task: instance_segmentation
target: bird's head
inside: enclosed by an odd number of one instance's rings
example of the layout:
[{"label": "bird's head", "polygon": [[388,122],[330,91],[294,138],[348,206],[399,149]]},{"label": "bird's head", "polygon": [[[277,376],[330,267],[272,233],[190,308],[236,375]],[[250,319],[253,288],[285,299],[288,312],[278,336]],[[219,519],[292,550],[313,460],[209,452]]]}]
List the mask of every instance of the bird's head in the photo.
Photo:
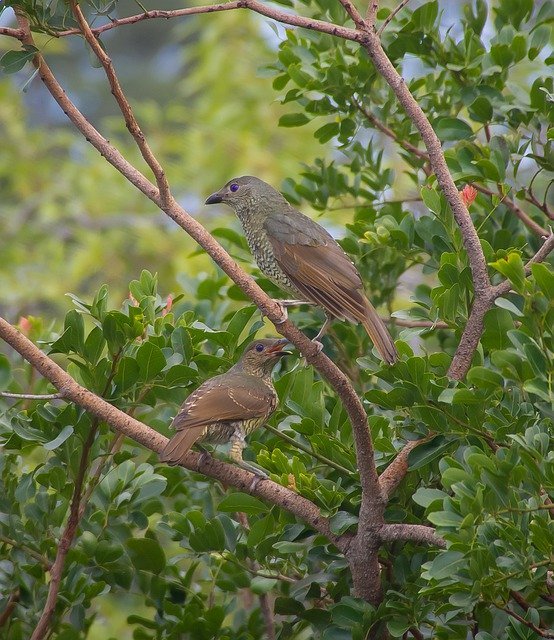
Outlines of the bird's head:
[{"label": "bird's head", "polygon": [[263,376],[271,373],[272,369],[281,357],[291,353],[282,349],[289,343],[285,337],[281,339],[259,339],[252,342],[247,346],[238,364],[245,371],[253,375]]},{"label": "bird's head", "polygon": [[253,176],[242,176],[233,179],[228,182],[218,191],[212,194],[206,199],[205,204],[225,203],[232,207],[238,214],[254,208],[258,204],[267,204],[273,201],[278,202],[286,202],[282,195],[267,183]]}]

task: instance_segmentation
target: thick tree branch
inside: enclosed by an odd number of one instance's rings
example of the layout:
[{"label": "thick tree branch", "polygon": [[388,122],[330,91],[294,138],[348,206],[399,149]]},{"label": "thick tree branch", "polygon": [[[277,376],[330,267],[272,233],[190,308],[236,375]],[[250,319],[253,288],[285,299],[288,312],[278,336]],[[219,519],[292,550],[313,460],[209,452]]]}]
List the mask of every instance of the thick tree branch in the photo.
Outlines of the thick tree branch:
[{"label": "thick tree branch", "polygon": [[369,0],[368,7],[366,13],[366,17],[365,17],[368,27],[374,30],[375,26],[376,18],[379,6],[379,0]]},{"label": "thick tree branch", "polygon": [[435,530],[431,527],[414,524],[386,524],[378,532],[379,537],[382,542],[386,542],[407,541],[435,546],[442,548],[446,548],[446,541],[436,534]]},{"label": "thick tree branch", "polygon": [[[361,511],[364,523],[371,519],[376,525],[382,522],[383,507],[378,488],[378,478],[374,462],[373,446],[367,423],[366,413],[349,380],[302,332],[289,321],[282,322],[280,306],[268,297],[252,278],[243,271],[207,230],[180,206],[170,194],[166,203],[161,197],[158,189],[125,159],[87,120],[69,99],[59,84],[41,55],[37,54],[34,59],[39,76],[56,101],[77,128],[85,137],[113,166],[187,232],[214,260],[275,325],[279,333],[290,340],[336,391],[343,404],[352,424],[356,448],[357,461],[364,498]],[[18,19],[21,27],[26,33],[24,43],[34,44],[26,19],[19,14]]]},{"label": "thick tree branch", "polygon": [[[78,384],[73,378],[22,334],[13,327],[4,319],[0,317],[0,337],[11,346],[58,389],[65,399],[72,401],[115,429],[152,451],[160,453],[168,442],[166,437],[123,412]],[[260,481],[252,487],[254,476],[249,472],[209,457],[190,452],[182,463],[185,468],[202,473],[223,483],[266,500],[294,514],[335,543],[339,549],[344,549],[344,543],[330,532],[328,522],[312,502],[269,480]]]},{"label": "thick tree branch", "polygon": [[0,35],[4,35],[10,37],[20,40],[24,39],[24,32],[22,29],[18,29],[6,27],[0,27]]},{"label": "thick tree branch", "polygon": [[50,570],[50,581],[46,601],[40,618],[31,636],[31,640],[42,640],[47,636],[52,618],[54,614],[63,575],[66,557],[72,545],[76,535],[80,519],[79,514],[81,498],[81,494],[88,465],[90,451],[95,439],[99,421],[94,419],[83,447],[71,501],[69,517],[59,542],[55,560]]}]

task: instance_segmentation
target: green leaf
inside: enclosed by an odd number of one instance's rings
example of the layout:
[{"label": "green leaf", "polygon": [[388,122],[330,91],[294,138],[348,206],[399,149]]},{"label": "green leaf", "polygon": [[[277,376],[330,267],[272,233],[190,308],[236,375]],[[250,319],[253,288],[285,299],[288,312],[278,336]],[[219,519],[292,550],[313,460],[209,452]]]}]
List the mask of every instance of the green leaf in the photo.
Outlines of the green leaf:
[{"label": "green leaf", "polygon": [[259,595],[270,592],[277,585],[278,581],[277,579],[267,578],[269,577],[254,576],[250,582],[250,590],[255,594]]},{"label": "green leaf", "polygon": [[338,511],[335,515],[331,517],[329,523],[331,532],[336,535],[341,535],[349,529],[355,530],[354,529],[358,522],[358,517],[348,512],[342,511]]},{"label": "green leaf", "polygon": [[147,571],[158,574],[164,570],[166,565],[166,558],[163,550],[156,539],[146,538],[129,538],[126,542],[127,550],[132,563],[136,569]]},{"label": "green leaf", "polygon": [[553,397],[553,389],[548,387],[546,380],[539,378],[533,378],[524,382],[523,387],[526,391],[535,395],[536,395],[549,404],[552,403]]},{"label": "green leaf", "polygon": [[554,273],[550,267],[543,263],[536,263],[531,265],[531,272],[537,284],[548,300],[553,301],[554,299]]},{"label": "green leaf", "polygon": [[436,580],[454,577],[459,569],[463,567],[466,563],[464,556],[464,554],[459,551],[445,551],[438,554],[438,555],[430,564],[428,571],[429,575]]},{"label": "green leaf", "polygon": [[73,426],[67,424],[54,439],[48,442],[43,443],[43,447],[48,450],[54,450],[62,444],[73,434],[74,430]]},{"label": "green leaf", "polygon": [[269,507],[253,496],[244,493],[236,492],[226,497],[219,503],[218,508],[219,511],[228,512],[241,512],[253,514],[267,512]]},{"label": "green leaf", "polygon": [[430,506],[434,502],[438,500],[442,502],[447,495],[446,493],[438,489],[419,487],[417,491],[413,494],[412,499],[415,503],[426,508]]},{"label": "green leaf", "polygon": [[120,392],[122,392],[128,389],[137,382],[140,376],[140,369],[136,360],[130,357],[123,357],[120,361],[114,378],[114,382]]},{"label": "green leaf", "polygon": [[469,113],[473,120],[483,123],[487,123],[491,120],[493,113],[492,106],[490,102],[485,96],[480,96],[468,107]]},{"label": "green leaf", "polygon": [[465,122],[457,118],[446,117],[435,120],[433,127],[437,135],[441,141],[457,141],[471,139],[473,136],[473,132],[470,126]]},{"label": "green leaf", "polygon": [[435,437],[430,440],[419,445],[410,451],[408,458],[409,469],[412,470],[420,468],[425,466],[435,459],[443,454],[451,445],[450,441],[441,435]]},{"label": "green leaf", "polygon": [[26,63],[31,61],[38,52],[38,50],[35,46],[29,45],[23,45],[23,49],[16,51],[9,51],[0,58],[0,66],[6,74],[14,73],[22,69]]},{"label": "green leaf", "polygon": [[310,121],[308,117],[303,113],[293,113],[291,114],[285,114],[279,119],[278,126],[283,127],[297,127],[302,126],[306,124]]},{"label": "green leaf", "polygon": [[314,133],[314,137],[322,144],[326,143],[334,137],[338,135],[340,127],[338,122],[332,122],[324,125],[318,129]]},{"label": "green leaf", "polygon": [[157,374],[161,372],[166,365],[166,360],[160,348],[151,342],[147,341],[141,345],[136,354],[136,359],[139,367],[141,380],[146,381],[153,379]]},{"label": "green leaf", "polygon": [[5,389],[10,381],[11,379],[11,370],[10,363],[8,359],[4,354],[0,354],[0,389]]},{"label": "green leaf", "polygon": [[89,363],[93,365],[96,365],[102,354],[102,352],[106,344],[101,327],[94,327],[85,340],[84,349],[84,356]]},{"label": "green leaf", "polygon": [[501,375],[488,368],[480,366],[475,366],[468,371],[467,378],[468,382],[478,388],[491,389],[503,388],[503,379]]},{"label": "green leaf", "polygon": [[434,524],[438,526],[449,527],[459,527],[463,520],[463,517],[460,515],[451,511],[436,511],[428,514],[427,519]]},{"label": "green leaf", "polygon": [[494,262],[490,262],[489,265],[494,268],[508,279],[519,293],[523,293],[525,286],[525,270],[521,257],[518,253],[512,252],[508,254],[507,258],[502,258]]}]

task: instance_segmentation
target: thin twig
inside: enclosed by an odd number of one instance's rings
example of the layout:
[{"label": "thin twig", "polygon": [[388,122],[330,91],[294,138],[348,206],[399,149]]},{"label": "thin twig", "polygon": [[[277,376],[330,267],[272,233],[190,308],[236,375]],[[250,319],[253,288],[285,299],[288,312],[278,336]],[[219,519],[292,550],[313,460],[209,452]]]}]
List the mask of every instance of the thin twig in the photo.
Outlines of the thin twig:
[{"label": "thin twig", "polygon": [[265,425],[264,428],[273,433],[280,438],[300,450],[319,460],[324,464],[333,468],[345,475],[352,476],[353,471],[341,466],[328,458],[314,451],[308,447],[298,442],[293,438],[283,433],[270,425]]},{"label": "thin twig", "polygon": [[50,561],[44,556],[27,545],[19,542],[7,536],[0,534],[0,542],[22,550],[23,551],[40,563],[41,566],[47,571],[49,571],[52,565]]},{"label": "thin twig", "polygon": [[[93,28],[92,32],[96,35],[120,26],[131,24],[150,19],[169,19],[198,14],[203,14],[240,9],[248,9],[282,23],[318,31],[350,40],[361,41],[362,34],[357,30],[344,27],[320,20],[316,20],[299,16],[268,6],[256,0],[233,0],[228,2],[174,10],[153,10],[115,20],[99,27]],[[59,38],[80,33],[80,29],[73,28],[55,33]],[[13,33],[11,37],[17,37]]]},{"label": "thin twig", "polygon": [[27,393],[23,394],[7,392],[0,392],[0,397],[3,397],[17,399],[40,400],[44,400],[59,399],[63,398],[62,394],[58,393],[48,394],[29,394]]},{"label": "thin twig", "polygon": [[451,328],[449,324],[443,321],[419,320],[410,320],[398,318],[391,316],[381,318],[386,321],[384,322],[403,327],[412,328],[446,329]]},{"label": "thin twig", "polygon": [[135,141],[145,161],[153,172],[159,191],[160,202],[162,207],[168,204],[171,198],[170,188],[164,170],[151,150],[132,110],[131,106],[123,92],[114,70],[112,61],[91,30],[84,16],[78,3],[74,0],[70,0],[70,6],[74,16],[86,40],[103,67],[113,94],[124,118],[124,120],[131,135]]},{"label": "thin twig", "polygon": [[496,607],[515,619],[541,637],[546,638],[554,638],[554,631],[546,629],[542,629],[538,627],[531,622],[527,620],[507,607],[493,603]]},{"label": "thin twig", "polygon": [[392,10],[383,23],[377,32],[377,36],[381,36],[384,30],[397,14],[408,4],[409,0],[402,0],[396,8]]},{"label": "thin twig", "polygon": [[522,223],[534,233],[540,237],[546,236],[548,235],[548,231],[539,225],[512,200],[508,196],[501,193],[496,193],[490,189],[479,184],[473,183],[473,185],[477,190],[486,195],[499,197],[501,202],[520,219]]},{"label": "thin twig", "polygon": [[9,620],[20,598],[20,591],[17,587],[10,595],[7,602],[4,611],[0,615],[0,627],[4,626]]}]

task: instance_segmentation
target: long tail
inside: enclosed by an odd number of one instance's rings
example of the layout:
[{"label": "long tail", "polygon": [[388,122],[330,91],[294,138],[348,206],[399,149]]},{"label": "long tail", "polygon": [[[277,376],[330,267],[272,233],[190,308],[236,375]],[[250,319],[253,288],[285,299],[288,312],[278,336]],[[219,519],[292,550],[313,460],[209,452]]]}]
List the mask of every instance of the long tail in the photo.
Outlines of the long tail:
[{"label": "long tail", "polygon": [[202,436],[202,428],[191,428],[177,432],[169,441],[163,450],[160,455],[160,460],[171,465],[179,464],[195,442]]},{"label": "long tail", "polygon": [[369,301],[366,300],[366,316],[361,321],[366,331],[384,360],[389,364],[394,364],[398,359],[398,353],[393,340],[383,321],[379,316]]}]

